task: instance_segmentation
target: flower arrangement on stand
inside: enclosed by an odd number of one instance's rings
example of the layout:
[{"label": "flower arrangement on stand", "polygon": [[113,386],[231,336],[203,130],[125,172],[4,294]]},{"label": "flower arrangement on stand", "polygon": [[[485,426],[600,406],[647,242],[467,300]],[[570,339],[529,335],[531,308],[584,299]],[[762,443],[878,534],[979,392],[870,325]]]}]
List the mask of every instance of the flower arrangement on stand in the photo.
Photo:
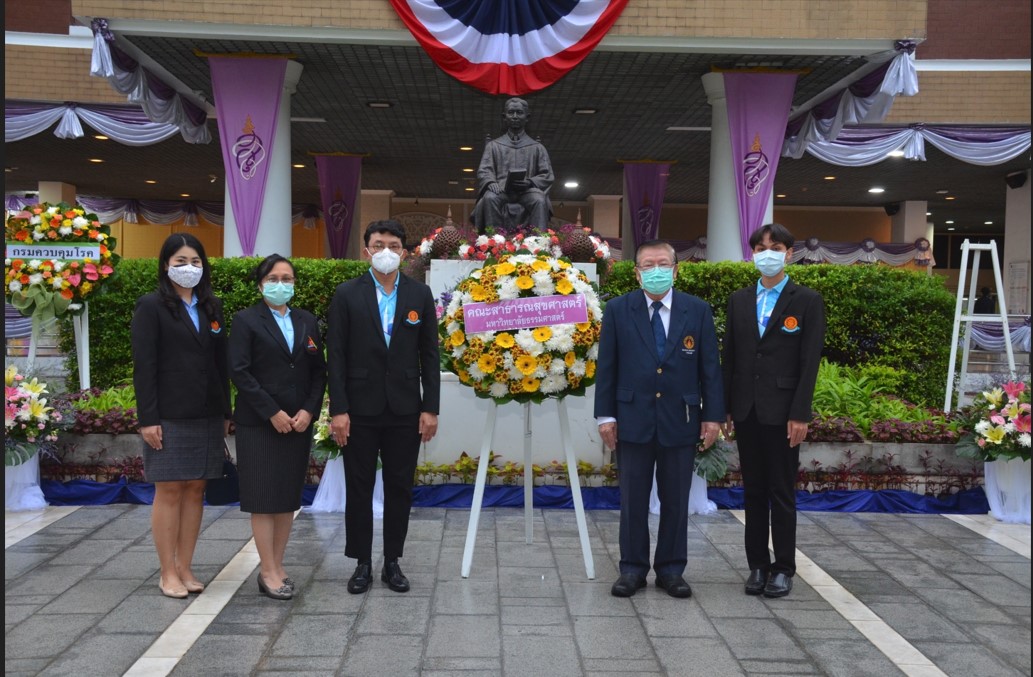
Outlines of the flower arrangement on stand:
[{"label": "flower arrangement on stand", "polygon": [[5,466],[17,466],[29,461],[38,452],[51,453],[56,449],[57,434],[62,422],[62,415],[47,403],[47,385],[34,378],[27,380],[14,364],[5,369]]},{"label": "flower arrangement on stand", "polygon": [[415,253],[427,262],[432,259],[497,260],[507,254],[521,253],[544,254],[558,258],[564,257],[573,262],[588,262],[602,264],[611,260],[611,252],[605,240],[580,224],[566,224],[557,229],[537,230],[533,228],[520,228],[508,235],[492,232],[478,235],[470,229],[456,226],[450,222],[422,240]]},{"label": "flower arrangement on stand", "polygon": [[[542,402],[545,398],[584,394],[586,387],[594,383],[602,312],[596,292],[583,273],[564,260],[541,251],[537,253],[504,254],[496,261],[489,261],[457,286],[439,324],[442,347],[442,368],[458,375],[461,382],[472,387],[479,397],[492,399],[501,404],[507,402]],[[490,331],[467,334],[463,310],[466,304],[480,302],[488,303],[516,299],[583,293],[587,309],[587,322],[534,327],[510,331]]]},{"label": "flower arrangement on stand", "polygon": [[1028,461],[1031,457],[1031,411],[1029,383],[1021,381],[1009,381],[998,386],[982,392],[975,397],[972,405],[963,409],[959,417],[962,434],[956,446],[957,456],[987,461],[1018,459]]},{"label": "flower arrangement on stand", "polygon": [[336,458],[341,455],[341,449],[333,439],[331,432],[331,418],[329,412],[329,402],[325,400],[319,416],[313,423],[313,447],[311,453],[311,458],[320,463],[325,463]]},{"label": "flower arrangement on stand", "polygon": [[[5,257],[5,298],[24,315],[43,318],[80,313],[85,302],[113,278],[119,256],[114,253],[116,241],[110,234],[110,228],[99,221],[98,217],[79,206],[41,203],[8,215],[4,234],[7,243],[69,250],[69,257]],[[100,256],[79,258],[72,252],[75,244],[96,247]]]}]

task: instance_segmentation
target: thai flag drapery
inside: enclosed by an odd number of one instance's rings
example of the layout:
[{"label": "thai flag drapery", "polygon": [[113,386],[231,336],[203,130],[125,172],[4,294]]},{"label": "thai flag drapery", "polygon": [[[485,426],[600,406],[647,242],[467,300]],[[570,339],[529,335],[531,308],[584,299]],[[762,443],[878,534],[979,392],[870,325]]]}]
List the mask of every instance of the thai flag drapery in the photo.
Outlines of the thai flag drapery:
[{"label": "thai flag drapery", "polygon": [[621,14],[628,0],[391,0],[392,5],[409,30],[437,64],[456,79],[489,94],[519,95],[544,89],[557,81],[591,52]]}]

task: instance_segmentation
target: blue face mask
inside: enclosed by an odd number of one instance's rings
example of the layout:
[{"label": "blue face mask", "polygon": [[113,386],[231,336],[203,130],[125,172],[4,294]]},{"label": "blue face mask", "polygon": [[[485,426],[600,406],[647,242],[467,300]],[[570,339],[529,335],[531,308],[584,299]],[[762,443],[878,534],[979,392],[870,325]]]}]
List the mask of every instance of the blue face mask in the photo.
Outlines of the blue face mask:
[{"label": "blue face mask", "polygon": [[270,304],[277,307],[285,305],[291,300],[294,295],[294,283],[288,283],[278,282],[276,283],[265,283],[262,290],[263,296]]},{"label": "blue face mask", "polygon": [[655,295],[662,295],[667,293],[673,285],[674,277],[674,269],[656,266],[650,269],[640,271],[641,283],[643,289],[648,293]]},{"label": "blue face mask", "polygon": [[785,265],[785,252],[782,252],[768,249],[760,252],[755,252],[753,256],[753,262],[757,270],[765,277],[773,277],[779,274],[783,269]]}]

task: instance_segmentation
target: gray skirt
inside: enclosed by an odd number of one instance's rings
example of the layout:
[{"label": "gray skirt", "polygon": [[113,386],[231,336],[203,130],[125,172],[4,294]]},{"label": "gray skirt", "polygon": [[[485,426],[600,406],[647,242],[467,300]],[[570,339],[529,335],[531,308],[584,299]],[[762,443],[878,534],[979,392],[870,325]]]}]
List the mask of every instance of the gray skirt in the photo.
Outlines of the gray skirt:
[{"label": "gray skirt", "polygon": [[236,431],[236,450],[240,492],[240,509],[244,512],[260,514],[272,514],[293,512],[301,507],[302,494],[307,473],[314,426],[310,425],[304,433],[292,432],[281,434],[275,431],[269,423],[258,426],[238,425]]},{"label": "gray skirt", "polygon": [[224,457],[224,419],[220,416],[202,419],[161,420],[162,438],[162,450],[155,450],[143,442],[144,478],[150,482],[198,480],[222,477],[222,464]]}]

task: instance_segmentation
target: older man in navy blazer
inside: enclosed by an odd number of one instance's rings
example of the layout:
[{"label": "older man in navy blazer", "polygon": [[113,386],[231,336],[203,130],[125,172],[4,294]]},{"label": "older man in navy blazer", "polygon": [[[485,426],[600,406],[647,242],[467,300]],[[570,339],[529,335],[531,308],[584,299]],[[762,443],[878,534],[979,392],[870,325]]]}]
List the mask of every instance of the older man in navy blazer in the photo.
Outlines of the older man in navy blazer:
[{"label": "older man in navy blazer", "polygon": [[711,307],[699,298],[672,289],[678,271],[674,248],[664,241],[656,240],[641,244],[636,255],[636,275],[642,288],[607,302],[600,341],[596,389],[595,412],[604,444],[616,450],[621,496],[620,545],[620,575],[610,591],[614,596],[629,597],[645,586],[650,567],[649,502],[654,472],[661,506],[658,536],[652,567],[656,574],[656,585],[674,597],[691,597],[691,586],[682,578],[687,561],[688,499],[697,444],[707,448],[715,442],[725,416],[723,387],[718,348]]}]

